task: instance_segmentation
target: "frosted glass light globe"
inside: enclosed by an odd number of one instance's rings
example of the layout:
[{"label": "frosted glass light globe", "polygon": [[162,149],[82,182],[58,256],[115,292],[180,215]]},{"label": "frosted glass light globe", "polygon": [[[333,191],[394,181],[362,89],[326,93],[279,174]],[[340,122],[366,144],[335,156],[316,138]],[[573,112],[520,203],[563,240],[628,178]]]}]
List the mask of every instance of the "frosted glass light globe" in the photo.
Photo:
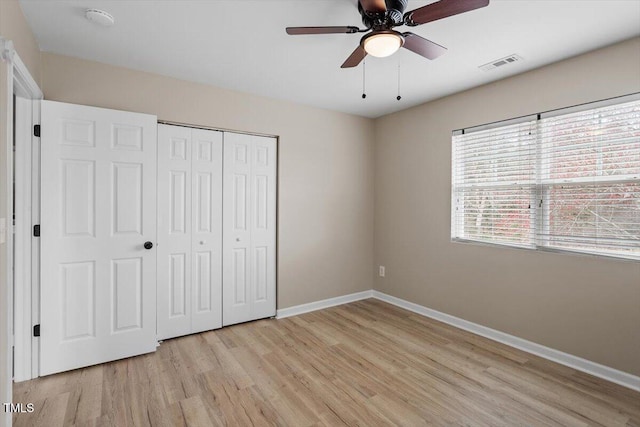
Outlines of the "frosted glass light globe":
[{"label": "frosted glass light globe", "polygon": [[377,57],[386,57],[391,55],[397,51],[402,45],[402,40],[397,34],[389,33],[382,33],[380,34],[373,34],[364,40],[364,50],[370,55]]}]

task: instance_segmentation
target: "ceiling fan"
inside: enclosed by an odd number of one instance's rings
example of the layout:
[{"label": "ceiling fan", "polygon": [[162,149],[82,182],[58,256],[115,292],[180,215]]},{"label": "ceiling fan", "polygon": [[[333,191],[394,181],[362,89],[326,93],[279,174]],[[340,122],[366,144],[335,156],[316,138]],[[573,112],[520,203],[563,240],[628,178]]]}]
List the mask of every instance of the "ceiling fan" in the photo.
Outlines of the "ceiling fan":
[{"label": "ceiling fan", "polygon": [[434,59],[446,52],[446,48],[411,32],[398,32],[392,28],[403,25],[415,26],[484,7],[489,4],[489,0],[441,0],[404,13],[409,0],[358,0],[358,7],[365,29],[352,26],[296,27],[287,27],[286,32],[290,35],[326,34],[343,33],[349,34],[365,32],[369,34],[363,35],[359,45],[343,64],[340,68],[349,68],[357,66],[368,54],[377,57],[385,57],[395,53],[401,46],[428,59]]}]

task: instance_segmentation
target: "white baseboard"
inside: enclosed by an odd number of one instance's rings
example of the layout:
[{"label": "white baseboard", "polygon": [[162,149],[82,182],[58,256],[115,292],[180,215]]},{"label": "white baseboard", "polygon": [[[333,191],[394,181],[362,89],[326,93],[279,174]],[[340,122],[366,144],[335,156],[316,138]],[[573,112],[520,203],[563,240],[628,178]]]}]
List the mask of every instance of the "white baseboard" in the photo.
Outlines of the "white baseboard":
[{"label": "white baseboard", "polygon": [[323,309],[371,298],[374,291],[370,290],[351,294],[309,303],[277,310],[276,318],[280,319],[301,314]]},{"label": "white baseboard", "polygon": [[450,315],[377,291],[371,291],[372,297],[402,308],[487,338],[555,362],[609,381],[640,392],[640,377],[618,370],[566,353],[514,336]]}]

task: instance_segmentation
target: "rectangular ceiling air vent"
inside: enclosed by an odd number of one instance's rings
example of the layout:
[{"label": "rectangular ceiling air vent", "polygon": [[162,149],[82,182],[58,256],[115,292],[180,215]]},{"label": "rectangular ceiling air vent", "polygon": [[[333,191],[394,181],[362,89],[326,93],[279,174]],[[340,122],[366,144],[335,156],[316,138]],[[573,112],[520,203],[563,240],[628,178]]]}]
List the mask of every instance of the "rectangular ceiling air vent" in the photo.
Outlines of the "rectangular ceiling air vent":
[{"label": "rectangular ceiling air vent", "polygon": [[484,71],[487,71],[495,69],[503,66],[524,60],[522,57],[516,54],[513,54],[508,56],[495,60],[483,65],[478,67]]}]

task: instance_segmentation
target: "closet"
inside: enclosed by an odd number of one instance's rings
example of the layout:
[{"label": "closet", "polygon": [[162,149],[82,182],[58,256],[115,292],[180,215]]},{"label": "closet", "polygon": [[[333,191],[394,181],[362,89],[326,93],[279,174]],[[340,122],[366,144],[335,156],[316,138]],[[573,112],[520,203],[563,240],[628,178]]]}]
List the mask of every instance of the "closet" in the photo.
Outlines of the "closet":
[{"label": "closet", "polygon": [[209,330],[255,319],[276,316],[276,138],[161,124],[158,128],[158,249],[157,275],[158,291],[157,322],[158,340]]}]

